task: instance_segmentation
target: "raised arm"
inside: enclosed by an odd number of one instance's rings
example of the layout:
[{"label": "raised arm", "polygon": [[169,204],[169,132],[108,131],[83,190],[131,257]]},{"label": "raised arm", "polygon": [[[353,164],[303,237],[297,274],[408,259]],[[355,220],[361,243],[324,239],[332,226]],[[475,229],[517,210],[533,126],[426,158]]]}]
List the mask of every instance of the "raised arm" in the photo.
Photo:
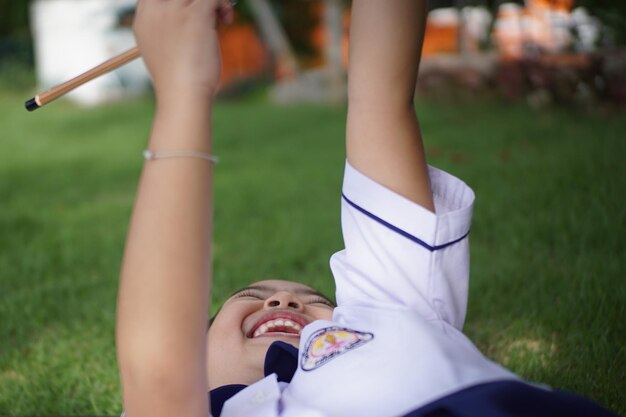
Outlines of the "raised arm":
[{"label": "raised arm", "polygon": [[391,1],[353,0],[350,36],[349,73],[349,101],[346,137],[348,162],[355,168],[377,182],[432,211],[434,210],[422,140],[414,108],[413,99],[425,27],[426,9],[426,0],[395,0]]},{"label": "raised arm", "polygon": [[[177,157],[145,161],[129,230],[122,268],[118,300],[117,345],[125,411],[128,417],[145,416],[208,416],[205,339],[211,276],[210,265],[212,164],[207,160],[191,157]],[[135,31],[139,47],[153,80],[157,99],[157,108],[148,149],[157,152],[211,152],[211,103],[219,78],[220,60],[215,28],[217,15],[229,16],[231,12],[226,1],[219,5],[219,0],[139,0],[135,25]]]}]

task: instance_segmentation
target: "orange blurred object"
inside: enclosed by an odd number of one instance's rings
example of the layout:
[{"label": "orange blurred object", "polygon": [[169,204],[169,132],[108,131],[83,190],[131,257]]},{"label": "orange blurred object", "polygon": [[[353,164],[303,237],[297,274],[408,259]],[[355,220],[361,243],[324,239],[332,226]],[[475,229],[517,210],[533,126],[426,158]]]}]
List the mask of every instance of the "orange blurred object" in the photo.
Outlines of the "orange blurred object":
[{"label": "orange blurred object", "polygon": [[252,24],[244,23],[237,23],[226,26],[219,27],[220,37],[220,43],[222,54],[222,66],[221,85],[226,86],[236,81],[259,77],[270,70],[271,66],[270,54],[260,38]]},{"label": "orange blurred object", "polygon": [[422,55],[425,56],[444,53],[454,53],[458,51],[458,24],[450,25],[443,25],[427,22],[425,36],[422,51]]},{"label": "orange blurred object", "polygon": [[[460,52],[460,44],[459,31],[461,30],[460,13],[458,9],[454,8],[441,8],[432,10],[428,16],[422,53],[425,56],[440,54],[452,54]],[[463,46],[466,51],[479,51],[481,39],[480,28],[483,23],[486,27],[489,23],[490,17],[489,13],[485,8],[483,13],[479,8],[464,8],[463,13],[465,23],[464,27]]]},{"label": "orange blurred object", "polygon": [[528,7],[537,7],[559,11],[567,12],[571,11],[575,0],[527,0]]},{"label": "orange blurred object", "polygon": [[[315,59],[309,61],[309,65],[314,67],[319,66],[323,66],[325,63],[325,56],[324,51],[327,40],[327,35],[323,17],[324,9],[324,4],[321,2],[313,2],[310,6],[310,12],[317,22],[310,35],[311,43],[317,52]],[[343,27],[343,32],[341,44],[341,57],[344,68],[347,68],[348,64],[349,38],[350,18],[351,14],[349,8],[343,11],[342,21]]]}]

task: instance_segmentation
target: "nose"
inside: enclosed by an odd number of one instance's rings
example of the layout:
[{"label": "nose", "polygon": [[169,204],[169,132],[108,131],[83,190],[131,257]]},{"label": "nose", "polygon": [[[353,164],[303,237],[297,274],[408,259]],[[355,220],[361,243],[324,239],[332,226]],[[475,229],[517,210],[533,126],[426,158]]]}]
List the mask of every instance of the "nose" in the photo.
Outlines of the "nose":
[{"label": "nose", "polygon": [[304,310],[304,303],[294,294],[290,292],[286,291],[280,291],[275,293],[271,296],[266,299],[264,305],[265,308],[290,308],[300,312]]}]

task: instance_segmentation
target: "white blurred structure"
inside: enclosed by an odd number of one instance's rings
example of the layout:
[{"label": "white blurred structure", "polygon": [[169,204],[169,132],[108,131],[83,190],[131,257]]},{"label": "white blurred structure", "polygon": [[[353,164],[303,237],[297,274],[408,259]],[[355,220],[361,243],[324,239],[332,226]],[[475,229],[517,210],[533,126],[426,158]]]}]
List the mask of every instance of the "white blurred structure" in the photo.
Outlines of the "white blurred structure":
[{"label": "white blurred structure", "polygon": [[[134,10],[136,0],[34,0],[31,7],[31,18],[34,42],[37,77],[40,88],[45,89],[66,81],[118,54],[135,46],[135,41],[131,28],[120,24],[121,19],[125,13]],[[140,59],[117,70],[89,82],[67,96],[79,104],[93,105],[133,95],[145,90],[148,85],[148,73]]]},{"label": "white blurred structure", "polygon": [[465,31],[470,37],[480,43],[486,42],[489,37],[489,31],[493,16],[486,7],[478,6],[472,7],[463,7],[462,11],[465,22]]},{"label": "white blurred structure", "polygon": [[571,16],[572,18],[572,26],[576,29],[577,37],[575,41],[575,46],[578,50],[585,51],[591,51],[595,49],[601,38],[603,28],[601,22],[596,18],[590,15],[585,7],[579,7],[574,9]]},{"label": "white blurred structure", "polygon": [[523,14],[523,8],[519,5],[515,3],[504,3],[499,6],[497,18],[494,27],[494,34],[495,42],[498,48],[503,55],[509,57],[521,57],[523,54],[524,38],[524,29],[522,24]]},{"label": "white blurred structure", "polygon": [[564,52],[572,49],[577,51],[588,52],[596,49],[600,40],[603,28],[601,23],[597,18],[590,16],[586,9],[581,7],[571,10],[573,1],[567,0],[551,3],[545,0],[525,0],[525,8],[515,3],[504,3],[499,6],[497,18],[494,27],[494,38],[499,49],[506,57],[519,58],[528,50],[540,50],[548,52]]},{"label": "white blurred structure", "polygon": [[461,49],[457,52],[475,52],[479,50],[482,44],[488,40],[489,36],[489,30],[492,19],[492,15],[486,7],[478,6],[467,6],[462,8],[460,14],[458,8],[454,7],[438,8],[431,11],[428,16],[427,29],[427,36],[442,36],[444,37],[453,35],[457,38],[455,41],[455,49]]}]

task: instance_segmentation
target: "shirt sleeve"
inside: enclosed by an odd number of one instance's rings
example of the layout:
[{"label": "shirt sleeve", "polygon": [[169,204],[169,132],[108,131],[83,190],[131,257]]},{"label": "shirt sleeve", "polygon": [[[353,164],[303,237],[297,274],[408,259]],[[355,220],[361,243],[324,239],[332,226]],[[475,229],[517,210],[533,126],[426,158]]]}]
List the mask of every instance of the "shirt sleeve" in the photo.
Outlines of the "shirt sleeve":
[{"label": "shirt sleeve", "polygon": [[382,308],[407,307],[415,310],[427,319],[441,319],[461,330],[467,307],[469,269],[469,235],[474,197],[473,191],[459,179],[439,169],[428,167],[436,214],[377,183],[358,171],[346,162],[342,195],[341,219],[345,249],[333,255],[331,265],[336,284],[338,306],[359,305],[378,306]]}]

